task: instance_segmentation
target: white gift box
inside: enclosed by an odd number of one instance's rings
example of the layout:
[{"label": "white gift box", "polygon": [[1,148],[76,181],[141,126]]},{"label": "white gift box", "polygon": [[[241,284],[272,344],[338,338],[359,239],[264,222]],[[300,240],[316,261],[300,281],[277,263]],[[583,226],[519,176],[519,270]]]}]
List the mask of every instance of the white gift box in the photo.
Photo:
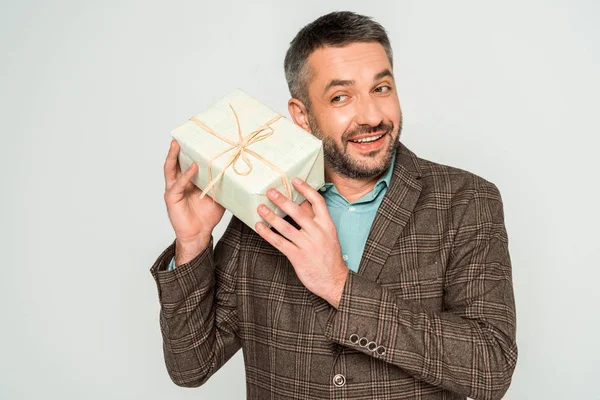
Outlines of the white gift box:
[{"label": "white gift box", "polygon": [[193,183],[254,230],[257,221],[264,221],[257,213],[258,204],[265,204],[281,217],[286,215],[265,196],[268,188],[275,188],[298,204],[306,199],[294,189],[291,180],[297,176],[318,191],[324,184],[324,166],[322,142],[287,119],[276,113],[263,104],[240,90],[236,89],[202,112],[172,131],[172,135],[180,145],[179,163],[183,172],[195,161],[200,169],[193,179]]}]

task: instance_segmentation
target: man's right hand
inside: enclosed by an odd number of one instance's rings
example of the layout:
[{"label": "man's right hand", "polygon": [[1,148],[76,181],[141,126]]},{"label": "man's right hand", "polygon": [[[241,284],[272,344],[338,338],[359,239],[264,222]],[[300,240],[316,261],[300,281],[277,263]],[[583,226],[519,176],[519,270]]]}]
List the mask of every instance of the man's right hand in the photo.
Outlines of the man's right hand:
[{"label": "man's right hand", "polygon": [[201,190],[193,184],[191,180],[198,170],[198,166],[194,162],[183,174],[180,170],[178,162],[179,145],[176,140],[172,140],[168,154],[164,165],[165,189],[164,199],[166,204],[169,218],[176,235],[176,247],[175,262],[177,266],[189,262],[209,245],[213,229],[223,217],[225,209],[219,204],[207,195],[200,199]]}]

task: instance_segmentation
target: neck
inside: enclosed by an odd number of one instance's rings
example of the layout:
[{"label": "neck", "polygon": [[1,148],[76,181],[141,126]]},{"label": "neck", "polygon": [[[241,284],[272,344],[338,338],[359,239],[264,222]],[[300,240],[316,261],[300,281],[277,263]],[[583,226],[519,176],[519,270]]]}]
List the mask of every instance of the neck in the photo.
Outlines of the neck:
[{"label": "neck", "polygon": [[347,201],[351,203],[359,199],[373,189],[378,180],[385,172],[373,177],[364,179],[355,179],[339,175],[326,166],[325,169],[325,181],[333,183],[337,190]]}]

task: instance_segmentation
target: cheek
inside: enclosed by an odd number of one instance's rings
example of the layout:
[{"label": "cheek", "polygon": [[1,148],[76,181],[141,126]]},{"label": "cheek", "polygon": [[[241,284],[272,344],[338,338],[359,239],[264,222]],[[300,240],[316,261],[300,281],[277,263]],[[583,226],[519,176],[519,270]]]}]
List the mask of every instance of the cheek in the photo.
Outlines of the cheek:
[{"label": "cheek", "polygon": [[324,115],[321,120],[323,121],[320,125],[324,133],[328,136],[337,140],[342,137],[345,132],[351,129],[354,116],[354,114],[350,107],[342,107],[331,110]]},{"label": "cheek", "polygon": [[382,105],[383,111],[387,119],[393,121],[396,126],[401,121],[402,115],[400,107],[398,100],[390,101]]}]

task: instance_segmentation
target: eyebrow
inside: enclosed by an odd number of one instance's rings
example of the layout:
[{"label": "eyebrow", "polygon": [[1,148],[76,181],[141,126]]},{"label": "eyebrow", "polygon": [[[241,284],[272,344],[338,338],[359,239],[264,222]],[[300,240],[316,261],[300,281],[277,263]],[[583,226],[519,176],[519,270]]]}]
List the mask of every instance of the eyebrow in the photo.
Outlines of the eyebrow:
[{"label": "eyebrow", "polygon": [[[345,87],[354,85],[355,81],[353,80],[347,80],[333,79],[326,86],[324,91],[326,92],[331,88],[337,86],[341,86]],[[393,79],[393,75],[389,69],[386,69],[376,74],[373,80],[376,81],[381,79],[385,77],[389,77]]]},{"label": "eyebrow", "polygon": [[334,79],[329,82],[324,91],[326,92],[331,88],[337,86],[343,86],[345,87],[354,85],[355,81],[353,80],[344,80]]},{"label": "eyebrow", "polygon": [[389,77],[393,79],[393,75],[391,71],[389,69],[385,69],[374,77],[374,81],[380,80],[381,79],[385,77]]}]

